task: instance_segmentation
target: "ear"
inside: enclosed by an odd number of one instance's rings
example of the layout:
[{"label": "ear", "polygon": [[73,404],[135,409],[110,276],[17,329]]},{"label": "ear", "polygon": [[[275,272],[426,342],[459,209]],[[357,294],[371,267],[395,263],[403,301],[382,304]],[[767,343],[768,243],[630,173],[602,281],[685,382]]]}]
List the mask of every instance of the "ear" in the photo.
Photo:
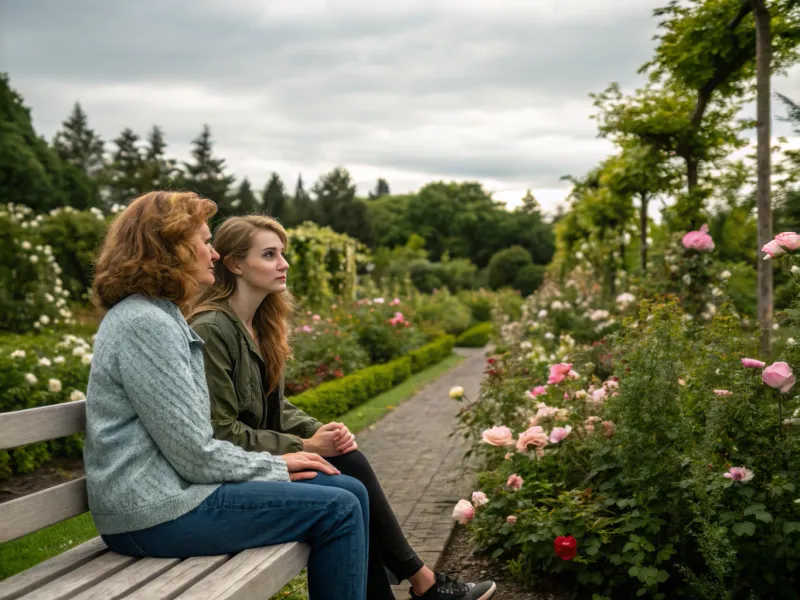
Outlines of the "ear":
[{"label": "ear", "polygon": [[242,275],[242,270],[237,261],[232,255],[228,255],[223,259],[223,263],[226,268],[235,275]]}]

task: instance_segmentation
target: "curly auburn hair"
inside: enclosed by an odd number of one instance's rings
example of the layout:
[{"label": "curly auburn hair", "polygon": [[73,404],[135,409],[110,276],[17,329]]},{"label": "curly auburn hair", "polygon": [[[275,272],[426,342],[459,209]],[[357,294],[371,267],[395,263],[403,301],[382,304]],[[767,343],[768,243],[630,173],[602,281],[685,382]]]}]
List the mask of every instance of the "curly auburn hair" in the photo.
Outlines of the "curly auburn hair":
[{"label": "curly auburn hair", "polygon": [[92,302],[102,310],[108,310],[126,297],[138,293],[151,297],[172,300],[185,314],[198,291],[193,239],[198,230],[218,209],[214,202],[191,192],[152,191],[135,198],[111,224],[95,264],[95,275],[92,287]]},{"label": "curly auburn hair", "polygon": [[[214,238],[214,247],[220,257],[215,266],[215,283],[201,293],[196,306],[189,317],[189,321],[199,314],[211,310],[220,310],[230,313],[227,301],[236,291],[238,277],[225,265],[227,257],[242,261],[250,251],[254,234],[261,230],[267,230],[276,233],[286,249],[288,242],[287,232],[278,221],[270,217],[257,215],[227,218],[216,230]],[[289,320],[295,308],[294,297],[286,290],[281,292],[268,294],[256,311],[252,323],[258,340],[258,347],[266,366],[269,393],[275,390],[285,367],[286,362],[292,355],[289,339],[290,328]]]}]

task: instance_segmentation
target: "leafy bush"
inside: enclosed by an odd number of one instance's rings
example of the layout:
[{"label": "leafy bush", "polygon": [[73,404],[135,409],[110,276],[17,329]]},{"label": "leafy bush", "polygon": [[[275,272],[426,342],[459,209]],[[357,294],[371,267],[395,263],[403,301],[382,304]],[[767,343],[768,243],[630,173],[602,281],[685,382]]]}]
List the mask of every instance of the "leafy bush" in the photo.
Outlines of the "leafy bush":
[{"label": "leafy bush", "polygon": [[428,294],[445,286],[445,274],[440,263],[433,263],[425,258],[417,258],[408,263],[408,270],[410,278],[415,287],[420,291]]},{"label": "leafy bush", "polygon": [[520,291],[523,296],[528,296],[536,291],[544,282],[546,267],[542,265],[528,264],[521,268],[514,281],[514,288]]},{"label": "leafy bush", "polygon": [[448,336],[416,350],[408,355],[383,365],[368,367],[350,375],[337,380],[328,382],[291,398],[291,403],[320,420],[325,422],[335,419],[350,410],[397,385],[415,373],[444,359],[452,352],[454,338]]},{"label": "leafy bush", "polygon": [[105,237],[108,225],[107,221],[99,211],[76,211],[66,207],[62,209],[56,209],[43,219],[40,227],[41,235],[53,249],[53,253],[63,273],[64,286],[75,300],[84,300],[91,285],[94,269],[94,262],[96,255]]},{"label": "leafy bush", "polygon": [[431,330],[439,330],[448,334],[458,335],[467,329],[471,322],[471,312],[468,306],[461,302],[458,297],[453,295],[446,289],[442,289],[430,295],[419,295],[414,300],[414,307],[415,315],[418,321],[432,325]]},{"label": "leafy bush", "polygon": [[72,314],[67,305],[68,291],[64,289],[60,278],[61,268],[57,263],[51,246],[43,244],[38,231],[43,217],[31,217],[31,211],[27,207],[7,205],[7,210],[0,211],[0,244],[5,249],[0,256],[0,330],[20,332],[42,329],[47,330],[54,326],[73,322]]},{"label": "leafy bush", "polygon": [[[800,471],[800,438],[781,421],[799,407],[795,394],[782,394],[762,383],[760,369],[744,368],[740,358],[757,356],[756,340],[724,306],[706,326],[688,330],[677,302],[643,303],[622,332],[581,348],[563,334],[555,340],[549,325],[552,313],[572,310],[557,306],[545,317],[539,317],[540,306],[556,302],[541,292],[530,299],[522,320],[502,327],[503,355],[491,358],[480,398],[462,412],[462,424],[484,464],[479,479],[486,503],[480,497],[471,527],[481,548],[506,561],[511,572],[528,582],[543,574],[569,576],[580,584],[584,596],[596,598],[800,598],[800,504],[796,484]],[[795,368],[800,366],[800,347],[790,345],[783,359]],[[570,364],[559,375],[550,368],[559,362]],[[793,313],[791,327],[800,326],[800,309]],[[489,429],[498,425],[508,426],[509,432]],[[618,310],[627,311],[630,304],[620,301]],[[581,306],[587,313],[603,309]]]},{"label": "leafy bush", "polygon": [[511,247],[501,250],[494,254],[489,261],[488,272],[489,284],[491,288],[495,289],[514,286],[518,275],[523,268],[532,264],[532,257],[529,251],[520,246],[511,246]]},{"label": "leafy bush", "polygon": [[[0,412],[8,412],[83,399],[88,381],[89,367],[92,355],[90,342],[86,339],[70,335],[61,336],[51,335],[5,335],[0,338]],[[82,436],[72,436],[66,439],[25,446],[9,451],[0,451],[0,479],[10,476],[13,472],[24,473],[33,471],[51,457],[51,453],[70,456],[80,456],[82,449]]]},{"label": "leafy bush", "polygon": [[484,346],[488,343],[493,330],[493,326],[491,322],[485,322],[472,327],[463,333],[456,339],[455,344],[458,347],[472,347],[479,348]]}]

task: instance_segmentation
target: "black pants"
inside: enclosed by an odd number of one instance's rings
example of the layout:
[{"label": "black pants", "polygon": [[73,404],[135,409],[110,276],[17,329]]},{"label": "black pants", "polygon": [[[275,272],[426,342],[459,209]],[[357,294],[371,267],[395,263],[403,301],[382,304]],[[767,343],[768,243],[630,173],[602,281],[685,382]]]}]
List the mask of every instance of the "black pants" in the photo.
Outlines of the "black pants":
[{"label": "black pants", "polygon": [[402,581],[420,570],[425,565],[408,543],[374,472],[365,455],[357,450],[345,455],[327,458],[329,462],[344,474],[355,478],[365,485],[369,495],[370,524],[367,581],[367,600],[394,600],[385,568],[392,572],[397,579]]}]

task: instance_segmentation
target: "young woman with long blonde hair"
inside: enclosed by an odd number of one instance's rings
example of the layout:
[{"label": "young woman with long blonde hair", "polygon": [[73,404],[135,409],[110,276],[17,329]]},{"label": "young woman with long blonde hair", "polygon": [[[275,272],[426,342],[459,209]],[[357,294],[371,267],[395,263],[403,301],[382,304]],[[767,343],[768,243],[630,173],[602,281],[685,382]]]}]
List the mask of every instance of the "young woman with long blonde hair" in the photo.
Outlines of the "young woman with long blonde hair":
[{"label": "young woman with long blonde hair", "polygon": [[[342,473],[360,481],[368,490],[368,502],[361,509],[369,515],[367,594],[368,600],[393,600],[387,570],[398,580],[409,580],[411,598],[486,600],[494,595],[495,583],[463,584],[428,568],[409,545],[367,459],[358,449],[355,437],[344,424],[336,422],[324,424],[290,404],[284,396],[284,371],[291,354],[289,335],[294,302],[287,288],[288,264],[284,255],[288,242],[287,233],[278,221],[264,215],[227,218],[215,232],[215,247],[221,258],[216,264],[215,283],[201,295],[189,320],[193,329],[205,342],[203,349],[210,395],[212,423],[216,436],[247,450],[276,454],[305,451],[319,454]],[[347,489],[351,483],[340,475],[309,472],[303,483]]]}]

